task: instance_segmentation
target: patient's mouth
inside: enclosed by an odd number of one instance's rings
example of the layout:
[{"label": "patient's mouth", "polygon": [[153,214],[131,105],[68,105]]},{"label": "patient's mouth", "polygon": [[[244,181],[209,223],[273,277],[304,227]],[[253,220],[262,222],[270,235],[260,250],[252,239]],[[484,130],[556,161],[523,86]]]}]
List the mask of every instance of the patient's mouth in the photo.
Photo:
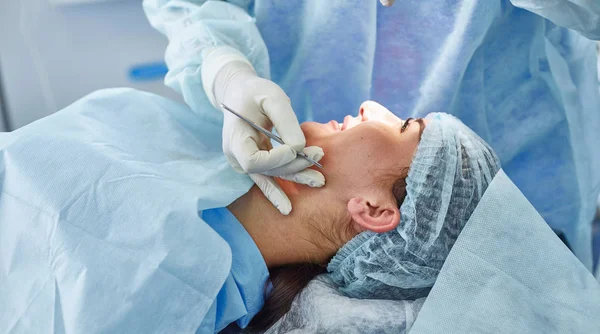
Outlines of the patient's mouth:
[{"label": "patient's mouth", "polygon": [[336,131],[340,131],[341,130],[341,126],[337,121],[333,120],[332,120],[328,123],[331,124]]},{"label": "patient's mouth", "polygon": [[[349,115],[345,117],[344,120],[343,124],[340,130],[342,130],[342,131],[347,129],[353,124],[350,124],[354,121],[358,121],[355,119],[357,118],[350,115]],[[357,122],[360,123],[360,121]]]}]

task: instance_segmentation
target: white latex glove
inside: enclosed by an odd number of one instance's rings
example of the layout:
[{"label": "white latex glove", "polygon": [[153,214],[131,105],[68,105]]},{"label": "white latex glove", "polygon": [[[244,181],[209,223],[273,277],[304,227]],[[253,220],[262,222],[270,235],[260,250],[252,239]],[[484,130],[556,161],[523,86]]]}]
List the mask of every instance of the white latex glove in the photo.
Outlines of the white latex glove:
[{"label": "white latex glove", "polygon": [[[291,213],[291,203],[273,176],[314,187],[322,187],[325,182],[324,176],[316,170],[306,168],[312,164],[296,155],[296,150],[301,150],[317,162],[325,155],[320,147],[305,147],[305,139],[288,97],[278,85],[269,80],[258,77],[249,62],[240,54],[230,48],[221,48],[208,55],[203,64],[202,79],[207,95],[215,107],[224,112],[223,141],[223,150],[233,168],[239,172],[247,173],[266,196],[283,215]],[[233,114],[223,110],[220,106],[221,102],[247,118],[269,130],[274,126],[286,145],[272,147],[268,138],[257,131]]]},{"label": "white latex glove", "polygon": [[380,0],[380,3],[384,6],[388,6],[388,7],[393,5],[395,1],[396,0]]}]

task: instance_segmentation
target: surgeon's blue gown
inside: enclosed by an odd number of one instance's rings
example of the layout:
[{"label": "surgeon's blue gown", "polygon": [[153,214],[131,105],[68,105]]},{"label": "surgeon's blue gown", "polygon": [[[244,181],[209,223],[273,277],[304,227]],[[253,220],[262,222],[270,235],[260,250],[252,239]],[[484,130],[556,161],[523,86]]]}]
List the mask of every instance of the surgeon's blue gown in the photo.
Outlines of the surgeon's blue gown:
[{"label": "surgeon's blue gown", "polygon": [[600,99],[597,81],[595,43],[585,37],[600,39],[600,6],[596,1],[560,0],[544,3],[532,0],[427,0],[399,0],[390,8],[383,8],[376,0],[356,1],[327,0],[291,1],[265,0],[191,1],[146,0],[144,6],[151,23],[171,39],[165,58],[169,67],[166,83],[182,94],[189,105],[196,110],[206,101],[199,74],[203,58],[211,47],[225,45],[235,47],[247,56],[259,74],[279,84],[289,96],[300,120],[327,121],[356,113],[361,102],[370,99],[380,102],[401,117],[420,117],[434,111],[444,111],[456,116],[473,129],[497,151],[506,172],[555,231],[564,233],[574,252],[587,267],[591,269],[591,222],[600,189],[600,130]]},{"label": "surgeon's blue gown", "polygon": [[97,92],[52,115],[13,132],[0,134],[0,333],[195,333],[208,333],[220,330],[233,321],[244,327],[262,307],[268,271],[259,251],[243,227],[225,207],[246,192],[253,185],[249,178],[232,170],[221,150],[221,123],[192,112],[188,107],[157,96],[128,89],[114,89]]}]

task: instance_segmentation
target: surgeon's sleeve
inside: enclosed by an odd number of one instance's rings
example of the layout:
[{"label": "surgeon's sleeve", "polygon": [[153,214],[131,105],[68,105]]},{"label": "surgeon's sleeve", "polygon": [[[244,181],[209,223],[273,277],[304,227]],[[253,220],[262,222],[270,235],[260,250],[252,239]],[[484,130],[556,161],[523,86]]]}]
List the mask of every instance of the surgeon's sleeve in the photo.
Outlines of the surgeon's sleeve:
[{"label": "surgeon's sleeve", "polygon": [[515,6],[528,10],[545,18],[557,25],[576,30],[586,37],[595,40],[600,40],[600,1],[596,0],[554,0],[550,1],[534,0],[511,0],[511,3]]},{"label": "surgeon's sleeve", "polygon": [[227,63],[233,61],[243,61],[251,64],[260,77],[269,78],[269,61],[267,49],[253,18],[248,13],[253,1],[249,0],[212,1],[200,0],[144,0],[143,7],[150,24],[165,35],[169,41],[165,57],[169,70],[165,78],[165,84],[181,94],[188,105],[196,112],[206,112],[208,102],[212,100],[212,81],[206,79],[215,75]]}]

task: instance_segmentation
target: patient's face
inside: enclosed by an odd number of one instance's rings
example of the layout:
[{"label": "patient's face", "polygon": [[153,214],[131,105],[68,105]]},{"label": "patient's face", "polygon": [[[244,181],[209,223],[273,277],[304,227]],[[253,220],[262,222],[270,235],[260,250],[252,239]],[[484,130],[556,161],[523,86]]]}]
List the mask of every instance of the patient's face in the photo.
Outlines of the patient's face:
[{"label": "patient's face", "polygon": [[321,146],[326,154],[321,161],[325,169],[320,171],[325,175],[327,187],[338,186],[367,186],[387,176],[392,176],[404,168],[409,167],[420,140],[420,136],[425,126],[424,120],[410,121],[408,126],[401,132],[404,121],[376,102],[368,101],[362,104],[356,116],[346,116],[342,124],[335,121],[323,124],[312,122],[306,122],[301,125],[306,137],[307,146]]}]

